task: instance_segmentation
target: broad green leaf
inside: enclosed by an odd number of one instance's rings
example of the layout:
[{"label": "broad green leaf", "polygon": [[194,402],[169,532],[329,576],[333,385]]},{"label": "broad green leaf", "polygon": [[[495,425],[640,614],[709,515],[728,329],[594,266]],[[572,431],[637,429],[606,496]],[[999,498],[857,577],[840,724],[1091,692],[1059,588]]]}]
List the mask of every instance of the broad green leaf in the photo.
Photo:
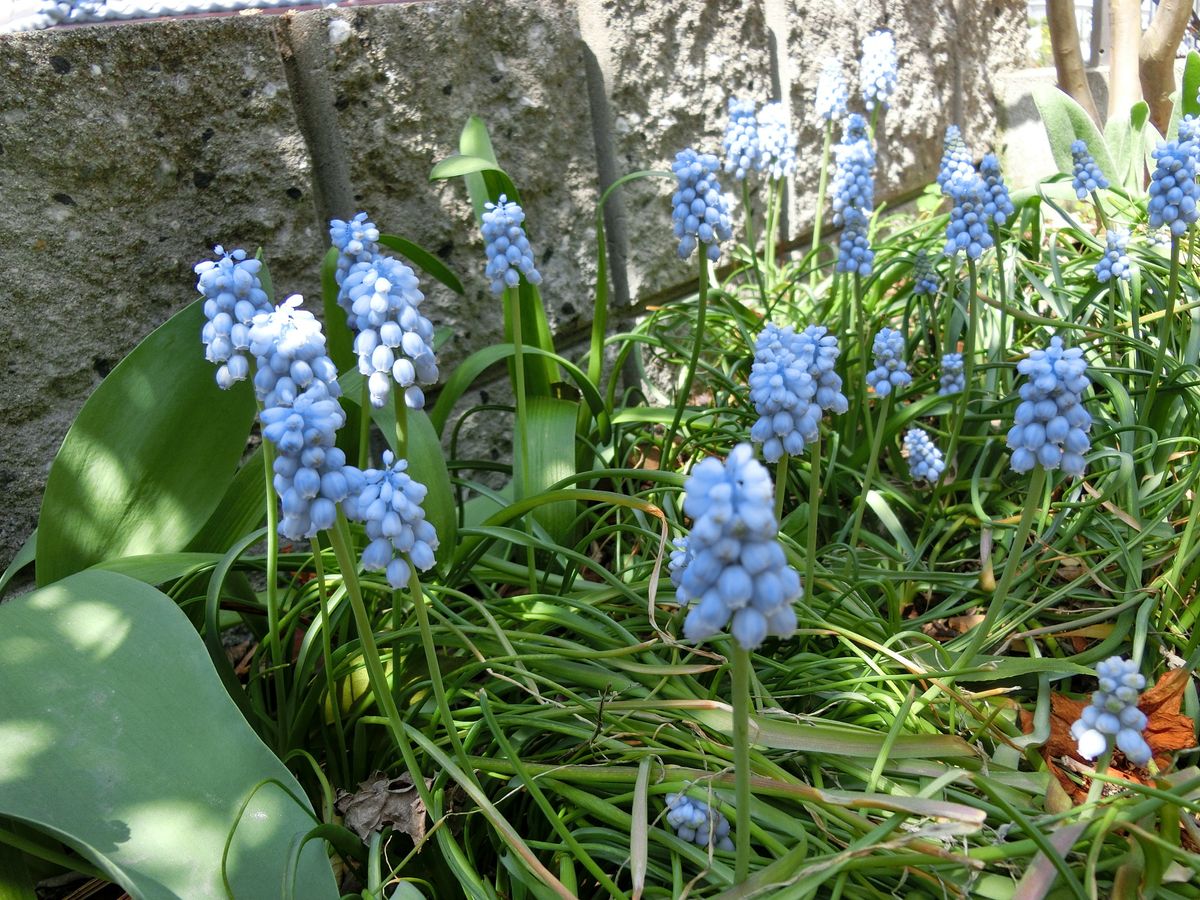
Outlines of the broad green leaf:
[{"label": "broad green leaf", "polygon": [[0,577],[0,597],[2,597],[5,589],[14,576],[35,560],[36,555],[37,537],[36,527],[26,540],[3,573]]},{"label": "broad green leaf", "polygon": [[1119,183],[1118,173],[1103,138],[1090,117],[1077,102],[1057,88],[1044,85],[1033,88],[1033,97],[1044,123],[1053,155],[1059,170],[1070,173],[1073,169],[1071,145],[1077,139],[1084,141],[1100,169],[1112,183]]},{"label": "broad green leaf", "polygon": [[[517,500],[535,496],[558,482],[568,478],[576,473],[575,439],[578,403],[549,397],[532,397],[526,408],[528,422],[524,423],[526,448],[528,452],[528,466],[521,467],[521,440],[516,440],[514,448],[514,466]],[[557,542],[564,542],[570,534],[576,514],[576,503],[567,501],[543,505],[534,511],[534,517]],[[518,435],[523,423],[518,423]],[[523,472],[529,481],[523,481]]]},{"label": "broad green leaf", "polygon": [[1118,183],[1128,188],[1131,180],[1131,170],[1134,159],[1140,162],[1142,158],[1140,142],[1140,134],[1135,134],[1130,114],[1120,113],[1110,117],[1105,124],[1104,138],[1112,159],[1118,178]]},{"label": "broad green leaf", "polygon": [[465,155],[456,155],[436,163],[430,174],[430,180],[443,180],[491,170],[497,170],[498,166],[494,160]]},{"label": "broad green leaf", "polygon": [[1200,53],[1192,49],[1188,54],[1185,62],[1181,92],[1181,103],[1177,104],[1183,115],[1200,116]]},{"label": "broad green leaf", "polygon": [[152,586],[175,580],[202,567],[212,568],[220,562],[222,555],[215,553],[181,552],[124,557],[99,563],[92,569],[117,573]]},{"label": "broad green leaf", "polygon": [[106,377],[85,404],[68,433],[50,469],[41,511],[36,560],[37,583],[44,586],[103,560],[122,556],[174,551],[184,548],[212,514],[236,474],[255,412],[252,386],[244,382],[225,392],[215,385],[213,366],[205,361],[199,337],[204,320],[201,302],[196,301],[152,333]]},{"label": "broad green leaf", "polygon": [[37,900],[35,885],[26,865],[23,852],[0,842],[0,900]]},{"label": "broad green leaf", "polygon": [[[136,898],[226,898],[221,869],[227,840],[232,835],[226,870],[233,897],[278,897],[291,844],[316,824],[299,784],[246,724],[218,679],[198,636],[173,601],[153,588],[109,571],[80,572],[0,608],[0,744],[0,814],[32,824],[68,843]],[[329,860],[316,842],[303,851],[297,898],[337,898]]]},{"label": "broad green leaf", "polygon": [[[266,515],[267,486],[263,460],[264,455],[261,444],[244,463],[230,484],[218,507],[185,549],[189,551],[207,551],[222,553],[245,534],[259,527]],[[271,502],[276,502],[275,492],[271,490]]]},{"label": "broad green leaf", "polygon": [[336,277],[339,252],[336,247],[330,247],[322,262],[321,271],[322,293],[322,303],[327,352],[340,372],[356,368],[357,358],[353,348],[353,335],[348,326],[345,312],[337,302],[339,288]]},{"label": "broad green leaf", "polygon": [[423,271],[459,295],[464,294],[464,289],[460,281],[453,271],[434,255],[416,243],[396,235],[382,234],[379,241],[380,244],[401,254]]}]

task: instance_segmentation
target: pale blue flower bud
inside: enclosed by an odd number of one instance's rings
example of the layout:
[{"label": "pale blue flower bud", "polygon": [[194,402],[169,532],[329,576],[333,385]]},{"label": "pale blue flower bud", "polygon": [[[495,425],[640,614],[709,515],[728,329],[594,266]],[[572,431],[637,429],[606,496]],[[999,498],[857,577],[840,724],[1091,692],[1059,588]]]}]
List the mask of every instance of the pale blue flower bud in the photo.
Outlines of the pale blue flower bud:
[{"label": "pale blue flower bud", "polygon": [[677,153],[672,169],[677,178],[678,186],[672,198],[674,235],[679,239],[678,253],[681,259],[688,259],[700,243],[706,246],[706,255],[712,262],[720,258],[720,243],[733,237],[731,221],[716,173],[719,166],[718,160],[712,154],[698,154],[690,147]]}]

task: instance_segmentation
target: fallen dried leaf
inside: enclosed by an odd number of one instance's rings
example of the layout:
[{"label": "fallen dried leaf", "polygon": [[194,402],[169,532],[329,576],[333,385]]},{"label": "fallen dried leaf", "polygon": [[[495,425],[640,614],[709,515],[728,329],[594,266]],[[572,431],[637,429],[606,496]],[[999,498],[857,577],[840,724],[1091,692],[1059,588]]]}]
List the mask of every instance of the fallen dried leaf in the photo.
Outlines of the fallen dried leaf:
[{"label": "fallen dried leaf", "polygon": [[[339,791],[336,800],[336,808],[344,816],[344,823],[366,843],[370,835],[388,826],[408,834],[416,845],[424,839],[426,831],[426,809],[410,775],[406,773],[394,779],[377,772],[359,784],[359,790],[352,794],[343,790]],[[427,785],[432,784],[432,779],[426,779]]]}]

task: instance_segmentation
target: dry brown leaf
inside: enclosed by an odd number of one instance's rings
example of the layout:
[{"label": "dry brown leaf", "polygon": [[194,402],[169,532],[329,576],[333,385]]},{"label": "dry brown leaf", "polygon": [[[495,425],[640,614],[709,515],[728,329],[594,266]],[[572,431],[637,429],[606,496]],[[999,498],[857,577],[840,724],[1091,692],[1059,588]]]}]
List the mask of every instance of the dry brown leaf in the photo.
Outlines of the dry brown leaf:
[{"label": "dry brown leaf", "polygon": [[[1196,746],[1193,720],[1180,713],[1183,692],[1189,677],[1186,670],[1176,669],[1164,673],[1155,685],[1141,695],[1138,706],[1148,719],[1145,737],[1154,754],[1154,762],[1161,771],[1171,766],[1171,753]],[[1065,790],[1080,803],[1086,800],[1088,789],[1069,777],[1056,761],[1063,757],[1083,761],[1077,752],[1077,743],[1070,733],[1071,726],[1079,717],[1088,700],[1076,700],[1056,692],[1051,692],[1050,736],[1041,750],[1048,766]],[[1141,774],[1144,770],[1130,764],[1119,750],[1114,750],[1108,773],[1139,783],[1153,785]],[[1027,734],[1033,732],[1033,715],[1022,708],[1020,715],[1022,730]]]},{"label": "dry brown leaf", "polygon": [[[377,772],[359,784],[359,790],[352,794],[344,790],[338,791],[335,808],[344,816],[344,824],[367,843],[371,834],[389,826],[410,836],[416,846],[424,839],[426,831],[426,809],[410,775],[406,773],[394,779]],[[426,779],[427,785],[432,783],[432,779]]]}]

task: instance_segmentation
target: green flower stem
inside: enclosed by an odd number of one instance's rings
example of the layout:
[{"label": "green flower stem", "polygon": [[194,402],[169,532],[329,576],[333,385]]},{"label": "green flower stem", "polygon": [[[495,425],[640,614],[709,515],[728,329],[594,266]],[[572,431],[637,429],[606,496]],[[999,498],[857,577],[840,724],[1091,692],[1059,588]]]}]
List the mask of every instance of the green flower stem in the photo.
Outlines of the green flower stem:
[{"label": "green flower stem", "polygon": [[786,490],[790,455],[785,452],[781,457],[777,465],[775,489],[775,518],[777,523],[781,523]]},{"label": "green flower stem", "polygon": [[[1098,802],[1101,798],[1104,782],[1098,778],[1093,778],[1090,786],[1086,803],[1092,805]],[[1106,773],[1112,757],[1112,748],[1110,747],[1104,751],[1097,761],[1094,767],[1094,774],[1103,776]],[[1109,738],[1106,734],[1106,740]]]},{"label": "green flower stem", "polygon": [[[358,576],[358,563],[352,548],[348,522],[339,508],[337,521],[329,533],[332,546],[339,565],[357,630],[372,692],[421,798],[427,809],[434,809],[433,799],[419,766],[396,704],[393,699],[365,605]],[[398,662],[393,659],[393,675],[398,675]]]},{"label": "green flower stem", "polygon": [[742,180],[742,196],[746,225],[747,243],[751,251],[752,267],[759,292],[764,311],[766,310],[768,303],[766,286],[764,276],[758,255],[758,247],[753,228],[753,209],[751,201],[748,178]]},{"label": "green flower stem", "polygon": [[1170,278],[1164,314],[1160,322],[1157,348],[1153,366],[1150,371],[1146,397],[1139,419],[1139,424],[1145,425],[1153,408],[1161,371],[1165,360],[1166,348],[1170,334],[1179,284],[1180,254],[1180,239],[1172,235]]},{"label": "green flower stem", "polygon": [[1099,195],[1097,191],[1091,191],[1091,197],[1100,223],[1106,232],[1109,230],[1110,226],[1101,204]]},{"label": "green flower stem", "polygon": [[[435,641],[430,624],[426,601],[418,572],[415,566],[409,557],[408,562],[410,572],[409,591],[418,623],[430,678],[435,698],[452,750],[466,772],[472,771],[469,761],[463,748],[446,694],[441,674]],[[398,671],[396,658],[393,657],[393,672]]]},{"label": "green flower stem", "polygon": [[809,280],[810,292],[815,292],[819,270],[820,246],[823,213],[828,181],[828,168],[833,132],[833,123],[831,119],[826,126],[822,154],[820,163],[818,189],[812,236],[811,251],[812,266]]},{"label": "green flower stem", "polygon": [[[266,533],[267,546],[266,557],[266,595],[268,619],[268,643],[277,708],[280,723],[286,720],[286,704],[285,663],[280,628],[280,609],[278,579],[279,535],[278,531],[279,509],[273,479],[275,455],[274,445],[264,437],[262,443],[265,486],[267,528]],[[259,414],[263,411],[261,401],[258,406]]]},{"label": "green flower stem", "polygon": [[330,765],[342,769],[338,777],[342,783],[349,783],[350,775],[348,768],[349,760],[342,717],[341,696],[335,681],[331,630],[332,624],[330,615],[322,549],[318,541],[314,539],[311,543],[319,602],[321,621],[320,631],[322,646],[324,676],[333,716],[338,754],[336,759],[330,760]]},{"label": "green flower stem", "polygon": [[751,781],[749,727],[750,685],[750,653],[739,646],[735,639],[731,639],[733,728],[735,795],[735,885],[745,881],[749,873],[751,827]]},{"label": "green flower stem", "polygon": [[955,672],[968,668],[989,639],[991,629],[998,620],[1022,559],[1025,555],[1024,549],[1042,500],[1046,481],[1046,470],[1039,464],[1034,467],[1019,523],[1010,546],[1003,573],[990,601],[983,621],[972,630],[969,643],[954,667]]},{"label": "green flower stem", "polygon": [[811,598],[815,581],[815,564],[821,490],[820,480],[821,462],[821,433],[818,427],[817,436],[812,446],[810,469],[808,522],[806,540],[806,574],[805,589]]},{"label": "green flower stem", "polygon": [[764,239],[765,247],[764,255],[766,268],[768,288],[773,290],[776,271],[776,249],[778,234],[778,222],[783,192],[783,179],[773,179],[769,182],[767,216]]},{"label": "green flower stem", "polygon": [[360,395],[359,424],[359,436],[358,459],[357,464],[359,469],[367,469],[369,461],[369,432],[371,419],[370,412],[370,400],[368,380],[364,377]]},{"label": "green flower stem", "polygon": [[857,545],[864,513],[867,502],[867,496],[878,467],[878,458],[887,419],[891,397],[890,394],[881,400],[879,418],[879,425],[875,432],[872,442],[867,471],[864,479],[862,492],[856,509],[850,536],[849,545],[853,550]]},{"label": "green flower stem", "polygon": [[[999,364],[1008,345],[1007,330],[1007,281],[1004,265],[1004,258],[1001,228],[993,222],[992,230],[996,251],[999,294],[1001,306],[999,324],[999,336],[994,352],[991,356],[991,361],[995,366]],[[993,369],[987,376],[987,390],[989,394],[994,394],[999,371]]]},{"label": "green flower stem", "polygon": [[[516,442],[514,449],[514,500],[524,499],[528,486],[527,402],[525,377],[521,314],[519,291],[506,287],[503,295],[505,304],[509,305],[512,324],[512,339],[514,350],[514,361],[516,404],[516,419],[514,431]],[[537,577],[535,551],[531,545],[526,551],[529,593],[537,593]],[[526,532],[532,536],[532,525],[529,517],[525,517]]]},{"label": "green flower stem", "polygon": [[393,386],[392,394],[396,425],[396,458],[408,459],[408,408],[404,396],[404,391],[396,388],[399,386]]},{"label": "green flower stem", "polygon": [[[963,353],[963,389],[959,396],[955,411],[954,424],[951,430],[945,458],[948,466],[954,466],[957,472],[955,454],[959,437],[965,423],[973,380],[975,347],[978,323],[977,280],[977,272],[974,260],[968,259],[967,330]],[[944,479],[938,479],[931,505],[935,505]]]},{"label": "green flower stem", "polygon": [[674,440],[680,426],[684,409],[689,401],[701,350],[703,344],[708,295],[708,262],[705,244],[700,243],[698,247],[699,264],[698,281],[698,309],[692,350],[681,391],[676,400],[672,423],[665,437],[662,453],[662,471],[671,471],[675,459]]}]

